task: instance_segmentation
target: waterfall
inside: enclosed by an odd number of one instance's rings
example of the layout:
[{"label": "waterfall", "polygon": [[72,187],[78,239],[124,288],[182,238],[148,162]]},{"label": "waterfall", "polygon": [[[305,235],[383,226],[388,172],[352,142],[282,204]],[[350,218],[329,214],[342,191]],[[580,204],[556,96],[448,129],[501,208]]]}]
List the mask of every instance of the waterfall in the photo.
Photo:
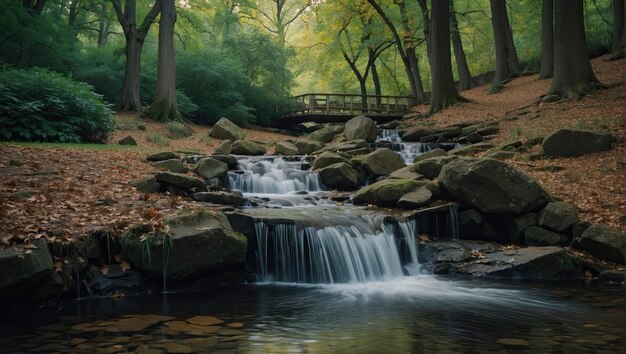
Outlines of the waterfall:
[{"label": "waterfall", "polygon": [[319,225],[319,220],[315,220],[315,225],[289,225],[285,224],[271,225],[261,221],[255,222],[257,247],[257,268],[259,281],[272,281],[302,283],[356,283],[402,277],[405,273],[414,274],[418,273],[417,242],[415,235],[415,222],[411,221],[395,224],[386,224],[378,223],[378,227],[374,226],[376,222],[371,216],[352,214],[353,224]]},{"label": "waterfall", "polygon": [[376,142],[389,142],[391,145],[391,149],[401,156],[405,163],[409,164],[413,164],[414,157],[430,150],[428,144],[403,142],[397,130],[395,129],[383,129],[379,130]]},{"label": "waterfall", "polygon": [[294,193],[300,191],[316,192],[325,190],[318,173],[310,170],[307,161],[302,157],[289,158],[277,157],[246,157],[238,157],[239,171],[229,171],[228,180],[229,188],[241,191],[243,193],[282,194]]}]

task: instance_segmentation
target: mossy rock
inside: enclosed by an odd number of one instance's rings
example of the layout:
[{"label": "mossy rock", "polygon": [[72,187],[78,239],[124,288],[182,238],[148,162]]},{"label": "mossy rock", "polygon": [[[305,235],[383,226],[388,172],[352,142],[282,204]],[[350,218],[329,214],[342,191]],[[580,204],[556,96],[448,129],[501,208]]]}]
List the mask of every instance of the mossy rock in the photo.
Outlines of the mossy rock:
[{"label": "mossy rock", "polygon": [[440,195],[439,187],[435,184],[429,181],[419,181],[407,179],[386,179],[362,188],[355,193],[352,198],[353,203],[357,205],[362,204],[370,204],[387,207],[395,207],[402,196],[414,191],[421,187],[425,187],[430,190],[433,195]]}]

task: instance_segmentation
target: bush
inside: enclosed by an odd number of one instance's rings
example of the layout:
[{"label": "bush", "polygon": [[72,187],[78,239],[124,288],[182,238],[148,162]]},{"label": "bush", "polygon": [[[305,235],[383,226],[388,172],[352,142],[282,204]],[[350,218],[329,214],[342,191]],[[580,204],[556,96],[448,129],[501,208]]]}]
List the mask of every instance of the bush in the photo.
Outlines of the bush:
[{"label": "bush", "polygon": [[171,138],[176,139],[185,138],[194,135],[194,129],[190,124],[183,122],[172,121],[167,123],[167,129]]},{"label": "bush", "polygon": [[100,96],[94,93],[90,85],[74,81],[57,73],[42,69],[17,70],[0,66],[0,139],[5,140],[60,142],[81,143],[79,142],[100,143],[106,142],[108,135],[114,128],[114,123],[111,112],[103,102]]}]

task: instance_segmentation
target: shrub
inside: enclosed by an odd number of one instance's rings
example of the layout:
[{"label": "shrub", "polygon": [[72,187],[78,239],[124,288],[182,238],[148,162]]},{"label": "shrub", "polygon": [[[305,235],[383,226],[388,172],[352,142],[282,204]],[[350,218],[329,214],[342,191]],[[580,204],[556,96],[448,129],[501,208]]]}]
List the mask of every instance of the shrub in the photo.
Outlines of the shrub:
[{"label": "shrub", "polygon": [[167,123],[167,128],[170,137],[174,139],[185,138],[194,135],[194,129],[190,124],[182,122],[173,121]]},{"label": "shrub", "polygon": [[82,142],[99,143],[106,142],[108,135],[114,128],[114,123],[111,112],[103,102],[100,96],[94,93],[90,85],[75,81],[60,74],[42,69],[17,70],[7,67],[0,67],[0,139],[5,140],[59,142],[67,142],[78,143]]}]

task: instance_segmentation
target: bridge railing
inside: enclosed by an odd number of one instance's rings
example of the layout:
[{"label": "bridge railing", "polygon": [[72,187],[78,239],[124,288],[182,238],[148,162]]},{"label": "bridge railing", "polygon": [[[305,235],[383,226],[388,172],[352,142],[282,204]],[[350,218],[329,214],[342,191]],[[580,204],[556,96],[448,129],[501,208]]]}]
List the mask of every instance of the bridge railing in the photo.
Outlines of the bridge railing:
[{"label": "bridge railing", "polygon": [[290,107],[285,116],[293,116],[310,114],[329,115],[356,115],[360,114],[373,115],[403,115],[408,113],[414,98],[406,96],[343,94],[310,93],[292,97]]}]

